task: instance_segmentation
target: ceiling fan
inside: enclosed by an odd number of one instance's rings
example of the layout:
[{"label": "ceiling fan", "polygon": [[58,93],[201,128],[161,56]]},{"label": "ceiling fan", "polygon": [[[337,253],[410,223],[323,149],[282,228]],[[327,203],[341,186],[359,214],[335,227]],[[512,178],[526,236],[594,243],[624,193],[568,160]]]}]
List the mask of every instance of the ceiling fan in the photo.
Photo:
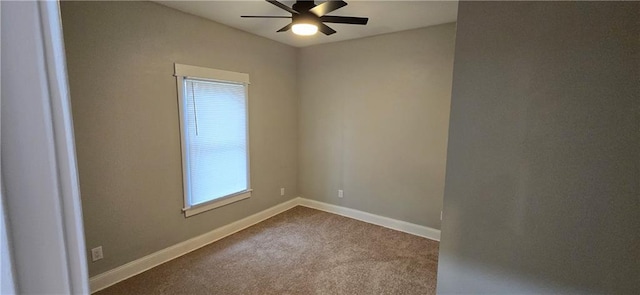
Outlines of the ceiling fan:
[{"label": "ceiling fan", "polygon": [[314,35],[318,30],[326,35],[330,35],[337,32],[324,23],[356,24],[357,25],[366,25],[369,18],[361,17],[335,16],[326,14],[348,5],[346,2],[340,0],[336,1],[327,1],[317,5],[312,1],[299,0],[291,7],[275,0],[265,0],[268,2],[290,13],[292,16],[240,16],[244,18],[289,18],[293,21],[276,32],[284,32],[290,29],[296,34],[301,35]]}]

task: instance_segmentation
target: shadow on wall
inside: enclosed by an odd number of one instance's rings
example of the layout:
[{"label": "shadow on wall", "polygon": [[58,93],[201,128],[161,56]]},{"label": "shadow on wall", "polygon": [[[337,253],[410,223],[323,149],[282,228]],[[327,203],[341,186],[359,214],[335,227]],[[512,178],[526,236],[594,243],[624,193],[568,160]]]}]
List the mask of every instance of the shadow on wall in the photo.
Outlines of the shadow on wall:
[{"label": "shadow on wall", "polygon": [[640,2],[461,2],[459,8],[442,234],[438,276],[438,293],[488,293],[492,294],[537,293],[599,293],[636,294],[640,289],[640,168],[640,114],[639,85],[640,69]]}]

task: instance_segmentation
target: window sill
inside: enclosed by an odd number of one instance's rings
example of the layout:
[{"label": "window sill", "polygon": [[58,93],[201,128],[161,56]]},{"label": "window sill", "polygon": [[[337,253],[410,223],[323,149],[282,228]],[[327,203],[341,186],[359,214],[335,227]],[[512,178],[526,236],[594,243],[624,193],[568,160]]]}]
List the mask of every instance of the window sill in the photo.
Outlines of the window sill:
[{"label": "window sill", "polygon": [[192,207],[183,209],[186,218],[203,212],[224,206],[233,203],[249,198],[251,195],[252,189],[248,189],[250,190],[246,190],[220,198],[204,203],[193,206]]}]

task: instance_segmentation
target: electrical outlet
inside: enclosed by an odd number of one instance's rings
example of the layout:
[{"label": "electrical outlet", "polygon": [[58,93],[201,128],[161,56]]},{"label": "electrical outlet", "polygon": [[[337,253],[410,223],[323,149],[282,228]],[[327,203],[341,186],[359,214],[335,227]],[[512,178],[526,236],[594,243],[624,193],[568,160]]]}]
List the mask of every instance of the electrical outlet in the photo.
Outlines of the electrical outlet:
[{"label": "electrical outlet", "polygon": [[344,194],[343,195],[343,190],[338,190],[338,196],[339,198],[343,198]]},{"label": "electrical outlet", "polygon": [[101,246],[91,249],[92,261],[96,261],[102,259],[103,259],[103,253],[102,246]]},{"label": "electrical outlet", "polygon": [[280,195],[283,196],[285,195],[285,188],[280,188]]}]

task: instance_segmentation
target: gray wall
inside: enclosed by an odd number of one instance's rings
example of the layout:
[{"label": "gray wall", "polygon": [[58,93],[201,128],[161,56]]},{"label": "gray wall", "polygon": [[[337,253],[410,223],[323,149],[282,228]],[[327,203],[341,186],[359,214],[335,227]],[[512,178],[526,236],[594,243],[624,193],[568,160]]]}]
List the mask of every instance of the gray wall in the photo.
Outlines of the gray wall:
[{"label": "gray wall", "polygon": [[[444,183],[455,31],[455,23],[360,39],[302,48],[299,57],[300,135],[299,186],[303,197],[339,205],[439,229]],[[344,199],[338,199],[337,190],[344,189]]]},{"label": "gray wall", "polygon": [[[296,49],[150,2],[84,2],[66,1],[61,3],[74,120],[87,249],[103,245],[105,258],[97,262],[89,262],[90,276],[98,274],[257,212],[297,196],[297,130],[298,106],[296,92]],[[250,149],[253,196],[249,199],[188,218],[183,215],[180,139],[175,79],[173,75],[173,62],[250,73]],[[279,194],[279,187],[286,187],[287,193],[283,198]]]},{"label": "gray wall", "polygon": [[453,86],[443,224],[438,275],[438,292],[442,294],[461,293],[543,293],[594,292],[616,294],[637,294],[640,289],[640,142],[639,138],[640,88],[638,81],[640,77],[640,2],[461,2],[459,8]]}]

